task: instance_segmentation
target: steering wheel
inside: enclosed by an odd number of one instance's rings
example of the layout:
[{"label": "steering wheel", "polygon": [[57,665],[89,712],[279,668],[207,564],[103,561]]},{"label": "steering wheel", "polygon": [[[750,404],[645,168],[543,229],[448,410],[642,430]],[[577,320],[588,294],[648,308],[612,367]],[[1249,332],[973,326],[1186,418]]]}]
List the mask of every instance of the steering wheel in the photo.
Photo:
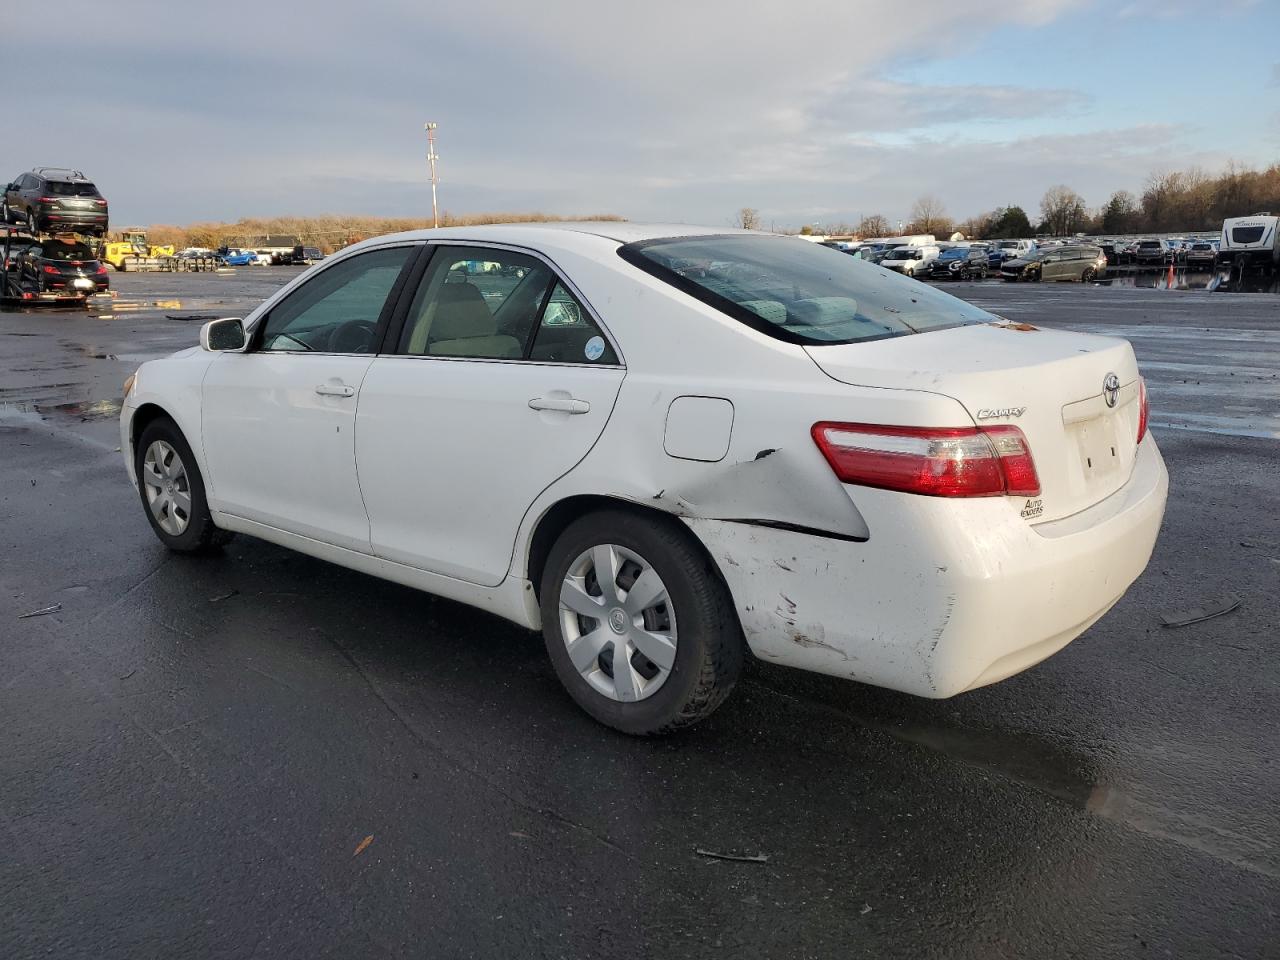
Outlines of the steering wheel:
[{"label": "steering wheel", "polygon": [[327,345],[328,352],[339,353],[367,353],[372,343],[376,324],[362,319],[346,321],[335,327],[329,335]]}]

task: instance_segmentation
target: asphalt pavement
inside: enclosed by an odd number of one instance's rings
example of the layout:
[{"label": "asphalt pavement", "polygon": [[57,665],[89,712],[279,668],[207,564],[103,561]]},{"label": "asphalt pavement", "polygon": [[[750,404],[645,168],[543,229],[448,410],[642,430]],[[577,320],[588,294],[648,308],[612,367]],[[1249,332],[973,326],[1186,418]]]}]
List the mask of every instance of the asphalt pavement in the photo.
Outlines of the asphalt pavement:
[{"label": "asphalt pavement", "polygon": [[[253,267],[228,275],[115,275],[115,307],[0,314],[0,957],[708,957],[1280,957],[1280,669],[1273,651],[1280,619],[1280,296],[1075,285],[956,284],[953,292],[1014,320],[1130,337],[1151,387],[1152,423],[1173,483],[1164,529],[1149,570],[1110,614],[1057,656],[1015,679],[938,702],[758,663],[711,720],[683,736],[647,741],[622,737],[590,721],[560,689],[538,637],[485,614],[240,536],[217,558],[171,556],[154,538],[123,472],[116,421],[122,380],[141,362],[194,342],[202,318],[243,314],[296,271]],[[1163,628],[1160,616],[1237,596],[1235,612],[1190,627]]]}]

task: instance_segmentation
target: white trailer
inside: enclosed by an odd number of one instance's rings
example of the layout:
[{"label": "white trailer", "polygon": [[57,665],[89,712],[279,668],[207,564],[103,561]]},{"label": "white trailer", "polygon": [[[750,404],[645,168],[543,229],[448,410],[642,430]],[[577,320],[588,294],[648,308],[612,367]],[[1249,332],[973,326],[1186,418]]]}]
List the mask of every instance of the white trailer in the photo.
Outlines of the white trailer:
[{"label": "white trailer", "polygon": [[1259,268],[1275,270],[1280,264],[1280,218],[1269,213],[1260,213],[1245,217],[1229,218],[1224,221],[1218,255],[1219,263],[1242,269]]}]

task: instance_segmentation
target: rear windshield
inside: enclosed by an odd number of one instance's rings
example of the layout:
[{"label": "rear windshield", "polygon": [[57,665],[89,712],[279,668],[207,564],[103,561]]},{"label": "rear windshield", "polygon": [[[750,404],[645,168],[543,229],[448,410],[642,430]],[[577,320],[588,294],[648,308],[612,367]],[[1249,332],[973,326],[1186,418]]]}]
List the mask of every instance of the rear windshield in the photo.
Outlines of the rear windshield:
[{"label": "rear windshield", "polygon": [[94,253],[88,245],[78,242],[64,242],[56,240],[50,240],[45,243],[41,252],[42,257],[47,260],[62,261],[87,261],[96,259]]},{"label": "rear windshield", "polygon": [[623,246],[619,255],[634,265],[757,330],[781,340],[806,344],[836,344],[874,340],[997,319],[987,312],[915,280],[816,244],[783,237],[729,235],[644,241]]},{"label": "rear windshield", "polygon": [[54,196],[81,197],[95,197],[99,194],[93,183],[80,182],[48,181],[47,186],[47,192]]}]

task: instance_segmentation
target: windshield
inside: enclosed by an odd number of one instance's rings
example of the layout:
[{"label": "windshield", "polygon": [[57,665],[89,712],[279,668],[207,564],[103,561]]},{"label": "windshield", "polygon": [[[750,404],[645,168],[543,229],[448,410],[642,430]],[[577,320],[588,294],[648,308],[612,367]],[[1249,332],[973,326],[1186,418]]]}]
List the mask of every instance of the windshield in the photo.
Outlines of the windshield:
[{"label": "windshield", "polygon": [[968,250],[963,248],[951,248],[941,252],[937,258],[941,260],[958,259],[965,259],[968,255]]},{"label": "windshield", "polygon": [[993,315],[940,291],[877,266],[812,243],[782,237],[733,235],[666,239],[635,243],[622,247],[619,254],[629,262],[748,325],[778,339],[805,344],[852,343],[993,320]]},{"label": "windshield", "polygon": [[47,185],[48,193],[53,196],[82,197],[97,197],[97,191],[94,184],[82,182],[78,183],[59,181],[49,181]]}]

